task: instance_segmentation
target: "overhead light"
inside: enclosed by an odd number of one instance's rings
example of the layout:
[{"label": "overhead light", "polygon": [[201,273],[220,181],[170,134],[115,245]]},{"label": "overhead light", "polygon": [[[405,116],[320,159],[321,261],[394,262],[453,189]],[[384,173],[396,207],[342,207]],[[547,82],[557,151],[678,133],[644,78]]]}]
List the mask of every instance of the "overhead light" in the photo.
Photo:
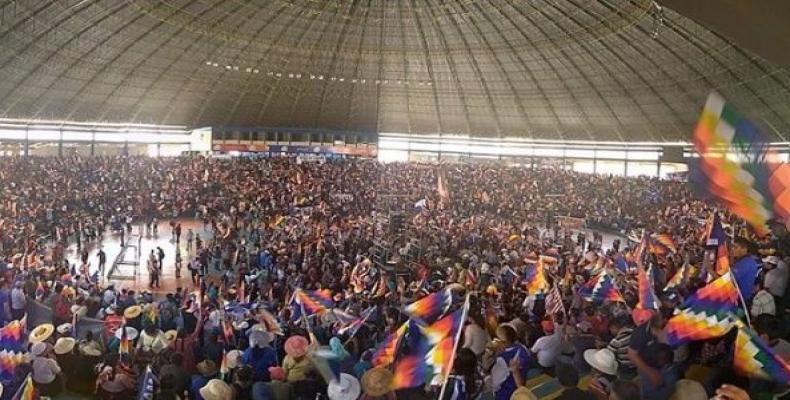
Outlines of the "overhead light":
[{"label": "overhead light", "polygon": [[363,78],[360,82],[363,84],[367,83],[366,82],[365,78],[364,80]]},{"label": "overhead light", "polygon": [[324,76],[323,75],[319,75],[318,79],[321,80],[325,79],[324,78]]},{"label": "overhead light", "polygon": [[274,76],[274,73],[272,71],[268,71],[270,72],[267,72],[267,76]]},{"label": "overhead light", "polygon": [[234,70],[238,71],[239,69],[239,67],[237,66],[233,66],[233,70]]},{"label": "overhead light", "polygon": [[383,84],[387,84],[390,82],[388,80],[384,80],[383,83]]},{"label": "overhead light", "polygon": [[279,72],[274,75],[279,78],[280,77],[282,77],[282,73],[279,73]]},{"label": "overhead light", "polygon": [[260,73],[259,72],[259,70],[257,69],[253,69],[253,73],[256,74]]},{"label": "overhead light", "polygon": [[357,83],[357,79],[352,79],[352,83]]},{"label": "overhead light", "polygon": [[316,76],[311,74],[310,77],[311,80],[313,80],[317,77]]},{"label": "overhead light", "polygon": [[376,85],[377,84],[381,84],[381,81],[379,80],[375,80]]},{"label": "overhead light", "polygon": [[294,76],[298,79],[301,79],[302,75],[299,73]]},{"label": "overhead light", "polygon": [[398,80],[397,83],[398,85],[402,84],[402,81]]},{"label": "overhead light", "polygon": [[212,62],[210,61],[206,61],[206,65],[209,66],[213,65],[212,64]]},{"label": "overhead light", "polygon": [[344,82],[344,78],[339,78],[340,83],[341,82]]},{"label": "overhead light", "polygon": [[292,78],[290,79],[294,78],[294,74],[293,73],[289,73],[288,76],[288,78]]},{"label": "overhead light", "polygon": [[252,68],[248,67],[244,70],[248,73],[252,72]]},{"label": "overhead light", "polygon": [[227,65],[224,67],[228,70],[230,70],[233,68],[229,65]]},{"label": "overhead light", "polygon": [[336,81],[338,79],[336,77],[332,77],[330,78],[332,81]]},{"label": "overhead light", "polygon": [[213,62],[213,67],[218,67],[219,65],[219,64],[215,62],[214,64]]}]

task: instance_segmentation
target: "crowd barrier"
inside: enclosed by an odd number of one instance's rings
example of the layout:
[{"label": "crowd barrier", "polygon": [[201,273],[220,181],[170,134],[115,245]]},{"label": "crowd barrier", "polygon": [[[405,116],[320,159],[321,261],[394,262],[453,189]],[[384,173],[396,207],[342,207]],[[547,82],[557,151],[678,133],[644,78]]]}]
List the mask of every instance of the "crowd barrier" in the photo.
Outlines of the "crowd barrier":
[{"label": "crowd barrier", "polygon": [[[27,322],[28,330],[33,330],[36,326],[47,323],[52,323],[53,319],[52,309],[41,302],[36,301],[28,302],[27,313]],[[76,335],[78,339],[86,338],[88,332],[92,332],[97,339],[102,334],[104,327],[104,321],[94,318],[84,317],[78,319],[75,329]]]}]

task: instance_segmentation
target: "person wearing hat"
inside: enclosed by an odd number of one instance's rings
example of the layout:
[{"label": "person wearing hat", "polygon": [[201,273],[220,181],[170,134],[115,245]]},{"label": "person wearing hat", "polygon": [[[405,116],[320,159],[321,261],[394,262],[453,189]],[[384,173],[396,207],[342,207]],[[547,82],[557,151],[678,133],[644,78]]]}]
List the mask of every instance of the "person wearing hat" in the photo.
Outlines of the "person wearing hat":
[{"label": "person wearing hat", "polygon": [[594,393],[607,396],[611,389],[611,385],[616,378],[618,367],[615,354],[607,348],[598,350],[594,349],[585,350],[583,357],[585,361],[592,369],[592,377],[590,385],[590,390]]},{"label": "person wearing hat", "polygon": [[218,375],[219,371],[215,362],[211,360],[204,360],[197,365],[198,374],[192,376],[190,387],[190,394],[194,399],[203,400],[201,389],[205,386]]},{"label": "person wearing hat", "polygon": [[308,374],[313,370],[313,364],[307,356],[309,342],[304,336],[295,335],[287,339],[284,346],[286,354],[283,360],[282,365],[286,375],[286,382],[293,382],[300,381],[306,379]]},{"label": "person wearing hat", "polygon": [[788,266],[780,257],[773,255],[763,259],[764,271],[764,280],[766,289],[777,299],[777,305],[781,306],[785,304],[782,300],[785,298],[786,289],[790,278],[790,273],[788,269]]},{"label": "person wearing hat", "polygon": [[253,329],[249,333],[249,347],[243,353],[241,359],[242,363],[251,366],[253,370],[254,378],[256,381],[260,380],[267,381],[270,379],[269,374],[269,368],[277,365],[277,355],[273,348],[270,347],[272,336],[270,332]]},{"label": "person wearing hat", "polygon": [[48,341],[52,336],[56,328],[51,324],[41,324],[32,330],[29,335],[28,341],[33,344]]},{"label": "person wearing hat", "polygon": [[327,397],[331,400],[357,400],[361,393],[361,386],[359,381],[354,377],[348,374],[342,373],[337,378],[329,382],[327,389]]},{"label": "person wearing hat", "polygon": [[198,399],[207,400],[232,400],[235,396],[234,391],[231,386],[219,379],[212,379],[198,391]]},{"label": "person wearing hat", "polygon": [[64,381],[61,368],[57,361],[51,357],[47,344],[43,342],[34,343],[31,347],[30,352],[33,357],[31,364],[32,370],[32,378],[36,387],[42,395],[54,396],[62,392],[64,385]]},{"label": "person wearing hat", "polygon": [[359,399],[366,400],[388,399],[387,400],[395,399],[395,395],[392,388],[393,380],[393,374],[387,369],[380,367],[369,369],[362,377],[361,382],[362,392],[365,394]]},{"label": "person wearing hat", "polygon": [[108,306],[103,310],[104,316],[104,331],[105,337],[112,337],[115,333],[118,328],[124,323],[124,319],[122,315],[118,315],[115,306]]},{"label": "person wearing hat", "polygon": [[24,290],[24,281],[19,280],[14,283],[14,287],[10,293],[10,306],[11,316],[13,320],[21,320],[24,316],[27,302],[26,297]]}]

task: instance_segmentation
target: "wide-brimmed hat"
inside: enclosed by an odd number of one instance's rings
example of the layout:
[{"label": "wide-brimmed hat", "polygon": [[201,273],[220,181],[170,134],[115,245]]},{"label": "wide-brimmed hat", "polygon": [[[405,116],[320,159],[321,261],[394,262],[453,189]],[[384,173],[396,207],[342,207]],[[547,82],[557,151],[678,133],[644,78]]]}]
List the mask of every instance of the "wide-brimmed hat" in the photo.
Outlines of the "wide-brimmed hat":
[{"label": "wide-brimmed hat", "polygon": [[55,330],[55,327],[50,323],[40,325],[33,329],[29,335],[29,343],[37,343],[45,341],[50,338]]},{"label": "wide-brimmed hat", "polygon": [[354,377],[348,374],[341,373],[338,379],[335,379],[329,382],[327,389],[327,393],[329,400],[355,400],[359,397],[361,390],[360,382]]},{"label": "wide-brimmed hat", "polygon": [[211,360],[205,360],[199,363],[198,363],[196,367],[199,373],[205,377],[211,377],[217,374],[218,370],[217,366],[215,362]]},{"label": "wide-brimmed hat", "polygon": [[34,357],[40,356],[41,355],[45,353],[47,349],[47,344],[43,342],[37,342],[32,345],[30,350],[30,354]]},{"label": "wide-brimmed hat", "polygon": [[66,354],[72,352],[76,343],[76,339],[69,337],[60,337],[56,342],[54,346],[54,352],[59,355]]},{"label": "wide-brimmed hat", "polygon": [[100,345],[96,342],[91,341],[78,346],[80,352],[87,356],[94,357],[98,357],[102,356],[102,351]]},{"label": "wide-brimmed hat", "polygon": [[592,368],[608,375],[617,375],[618,363],[614,353],[608,349],[602,349],[598,350],[592,349],[588,349],[583,353],[584,359]]},{"label": "wide-brimmed hat", "polygon": [[136,328],[128,326],[124,326],[126,327],[121,327],[116,330],[115,333],[115,337],[119,339],[119,340],[122,339],[123,330],[125,329],[126,333],[126,338],[131,341],[136,339],[139,333]]},{"label": "wide-brimmed hat", "polygon": [[139,305],[135,305],[135,306],[128,307],[124,312],[124,317],[127,319],[132,319],[136,318],[141,315],[142,311],[142,309]]},{"label": "wide-brimmed hat", "polygon": [[169,330],[165,332],[164,335],[168,343],[169,344],[175,341],[178,335],[178,334],[177,330]]},{"label": "wide-brimmed hat", "polygon": [[510,400],[538,400],[537,396],[530,391],[527,387],[522,386],[515,390],[511,395]]},{"label": "wide-brimmed hat", "polygon": [[223,381],[219,379],[212,379],[204,386],[199,390],[201,397],[205,400],[231,400],[233,397],[233,391],[229,385]]},{"label": "wide-brimmed hat", "polygon": [[298,336],[292,336],[287,339],[284,346],[285,352],[289,355],[294,358],[298,358],[306,355],[309,342],[305,337],[296,335]]},{"label": "wide-brimmed hat", "polygon": [[230,351],[226,354],[227,364],[227,368],[231,369],[235,368],[241,364],[242,351],[235,349]]},{"label": "wide-brimmed hat", "polygon": [[374,397],[382,396],[390,392],[392,389],[393,374],[385,368],[377,367],[369,370],[362,376],[361,381],[362,390],[366,395]]},{"label": "wide-brimmed hat", "polygon": [[705,400],[709,398],[703,385],[696,381],[688,379],[681,379],[676,382],[674,394],[668,399],[673,400]]},{"label": "wide-brimmed hat", "polygon": [[56,331],[61,334],[67,334],[72,332],[74,327],[71,323],[64,323],[57,326]]}]

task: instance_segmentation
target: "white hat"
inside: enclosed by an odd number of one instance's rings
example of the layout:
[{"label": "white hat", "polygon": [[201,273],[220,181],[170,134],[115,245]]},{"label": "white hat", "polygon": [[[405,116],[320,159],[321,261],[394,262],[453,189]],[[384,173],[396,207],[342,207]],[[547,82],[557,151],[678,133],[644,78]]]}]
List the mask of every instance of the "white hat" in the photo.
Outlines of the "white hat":
[{"label": "white hat", "polygon": [[38,342],[32,345],[30,352],[32,356],[39,356],[43,354],[47,349],[47,344],[43,342]]},{"label": "white hat", "polygon": [[327,389],[327,395],[330,400],[355,400],[361,395],[361,389],[360,382],[354,377],[345,373],[341,373],[339,379],[335,379],[330,382]]},{"label": "white hat", "polygon": [[273,340],[272,335],[268,332],[258,330],[254,330],[250,332],[249,338],[249,342],[250,346],[262,348],[268,345]]},{"label": "white hat", "polygon": [[249,323],[245,320],[238,322],[236,321],[232,322],[233,327],[235,330],[239,330],[241,331],[246,329],[249,328]]},{"label": "white hat", "polygon": [[76,341],[74,338],[68,337],[60,337],[56,342],[54,346],[54,353],[60,355],[70,353],[74,348]]},{"label": "white hat", "polygon": [[233,396],[233,392],[231,388],[228,384],[221,380],[217,379],[212,379],[198,391],[204,400],[232,400]]},{"label": "white hat", "polygon": [[126,335],[127,339],[131,341],[136,339],[138,335],[138,331],[135,328],[128,326],[125,327],[121,327],[117,329],[114,336],[120,340],[122,337],[122,332],[125,328],[126,332]]},{"label": "white hat", "polygon": [[618,363],[613,352],[608,349],[602,349],[598,350],[592,349],[584,351],[584,360],[593,368],[607,375],[617,375]]},{"label": "white hat", "polygon": [[57,326],[56,331],[61,334],[65,334],[69,333],[73,331],[73,325],[70,323],[64,323]]},{"label": "white hat", "polygon": [[242,351],[235,349],[230,351],[226,354],[227,362],[227,366],[230,370],[231,369],[235,368],[241,364]]}]

